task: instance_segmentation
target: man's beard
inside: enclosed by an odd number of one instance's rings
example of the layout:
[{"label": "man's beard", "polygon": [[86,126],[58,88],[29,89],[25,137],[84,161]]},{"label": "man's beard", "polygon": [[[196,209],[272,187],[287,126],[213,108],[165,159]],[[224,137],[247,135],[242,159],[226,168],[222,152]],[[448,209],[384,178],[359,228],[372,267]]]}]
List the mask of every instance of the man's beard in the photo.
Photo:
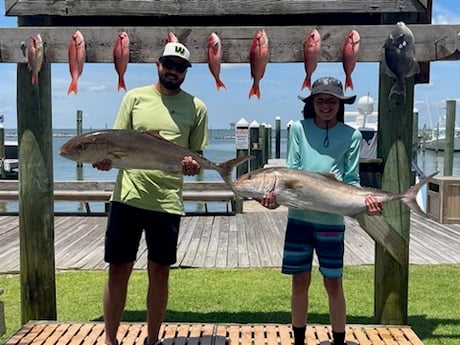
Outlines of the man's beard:
[{"label": "man's beard", "polygon": [[159,78],[159,80],[162,86],[168,90],[173,91],[179,90],[183,80],[181,80],[173,81],[167,78],[160,75]]}]

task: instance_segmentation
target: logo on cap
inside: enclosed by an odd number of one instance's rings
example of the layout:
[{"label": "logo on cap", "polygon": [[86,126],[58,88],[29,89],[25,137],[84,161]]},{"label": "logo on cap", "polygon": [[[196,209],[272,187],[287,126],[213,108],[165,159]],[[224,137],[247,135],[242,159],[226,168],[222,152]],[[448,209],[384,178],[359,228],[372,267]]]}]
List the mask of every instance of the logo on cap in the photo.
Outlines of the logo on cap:
[{"label": "logo on cap", "polygon": [[176,45],[175,48],[175,52],[181,55],[184,55],[185,54],[185,50],[184,47],[183,47]]}]

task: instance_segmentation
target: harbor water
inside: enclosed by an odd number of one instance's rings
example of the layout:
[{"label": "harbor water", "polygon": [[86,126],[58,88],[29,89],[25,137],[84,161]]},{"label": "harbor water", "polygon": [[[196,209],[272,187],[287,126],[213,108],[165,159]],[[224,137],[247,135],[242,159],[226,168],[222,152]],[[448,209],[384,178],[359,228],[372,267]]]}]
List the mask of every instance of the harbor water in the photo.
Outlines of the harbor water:
[{"label": "harbor water", "polygon": [[[113,169],[109,171],[100,171],[94,168],[89,164],[84,164],[80,167],[77,167],[77,163],[63,158],[59,154],[59,147],[77,133],[75,129],[59,129],[53,131],[53,172],[55,181],[86,180],[90,181],[109,180],[114,180],[117,173],[117,169]],[[204,156],[211,161],[218,163],[234,158],[236,154],[235,134],[234,130],[228,129],[210,129],[210,145],[204,152]],[[426,151],[419,151],[417,155],[417,164],[425,174],[429,174],[438,171],[443,175],[443,170],[444,152]],[[85,205],[78,202],[55,202],[55,212],[85,212]],[[185,178],[189,180],[218,181],[222,179],[216,171],[210,170],[205,170],[198,176]],[[10,212],[18,212],[18,202],[0,202],[0,210]],[[281,131],[280,158],[286,158],[286,130]],[[460,153],[454,153],[453,176],[460,176]],[[210,203],[207,210],[214,211],[226,211],[226,206],[221,203]],[[186,211],[195,212],[203,209],[203,205],[194,203],[186,203]],[[16,130],[11,130],[5,129],[5,140],[17,140],[17,135]],[[104,209],[104,203],[90,203],[91,211],[102,212]],[[272,143],[272,158],[275,158],[275,138],[273,134]],[[236,173],[234,170],[232,178],[236,178]]]}]

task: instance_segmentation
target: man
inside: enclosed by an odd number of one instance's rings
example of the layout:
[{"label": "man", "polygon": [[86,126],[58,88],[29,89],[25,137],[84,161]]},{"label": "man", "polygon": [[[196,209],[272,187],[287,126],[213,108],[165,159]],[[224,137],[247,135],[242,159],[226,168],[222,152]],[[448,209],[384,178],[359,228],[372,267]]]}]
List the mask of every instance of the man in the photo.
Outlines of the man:
[{"label": "man", "polygon": [[[176,260],[176,251],[180,221],[180,217],[185,213],[182,200],[183,174],[155,170],[128,169],[119,171],[112,197],[106,232],[105,249],[105,259],[109,264],[108,280],[104,293],[105,345],[117,345],[116,335],[126,302],[128,282],[136,257],[142,232],[144,231],[148,250],[148,272],[147,315],[148,335],[144,344],[151,345],[160,343],[159,332],[166,311],[168,296],[168,282],[170,267]],[[207,110],[205,104],[199,99],[182,90],[181,85],[191,64],[189,50],[180,42],[171,42],[166,44],[160,57],[156,63],[158,72],[158,80],[155,84],[130,90],[123,98],[114,127],[116,129],[159,130],[163,137],[175,143],[201,154],[208,142],[207,123]],[[200,173],[200,164],[187,155],[182,162],[184,175],[192,176]],[[111,168],[111,160],[104,160],[93,164],[97,169],[106,170]]]}]

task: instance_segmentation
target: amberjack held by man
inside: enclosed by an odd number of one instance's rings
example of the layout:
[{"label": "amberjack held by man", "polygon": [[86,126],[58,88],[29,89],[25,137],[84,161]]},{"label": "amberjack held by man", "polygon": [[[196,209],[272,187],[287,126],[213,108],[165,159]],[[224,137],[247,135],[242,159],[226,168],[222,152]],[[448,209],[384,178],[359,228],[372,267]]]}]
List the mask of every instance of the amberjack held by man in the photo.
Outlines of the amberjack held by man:
[{"label": "amberjack held by man", "polygon": [[196,152],[187,149],[163,138],[157,131],[141,131],[125,129],[109,129],[90,132],[72,138],[61,146],[60,151],[61,156],[70,160],[85,163],[94,163],[106,159],[111,159],[113,168],[126,169],[157,169],[172,172],[182,172],[182,160],[184,156],[190,156],[200,164],[202,168],[216,170],[233,190],[231,174],[234,167],[252,158],[251,155],[232,159],[222,163],[215,163],[207,159]]}]

